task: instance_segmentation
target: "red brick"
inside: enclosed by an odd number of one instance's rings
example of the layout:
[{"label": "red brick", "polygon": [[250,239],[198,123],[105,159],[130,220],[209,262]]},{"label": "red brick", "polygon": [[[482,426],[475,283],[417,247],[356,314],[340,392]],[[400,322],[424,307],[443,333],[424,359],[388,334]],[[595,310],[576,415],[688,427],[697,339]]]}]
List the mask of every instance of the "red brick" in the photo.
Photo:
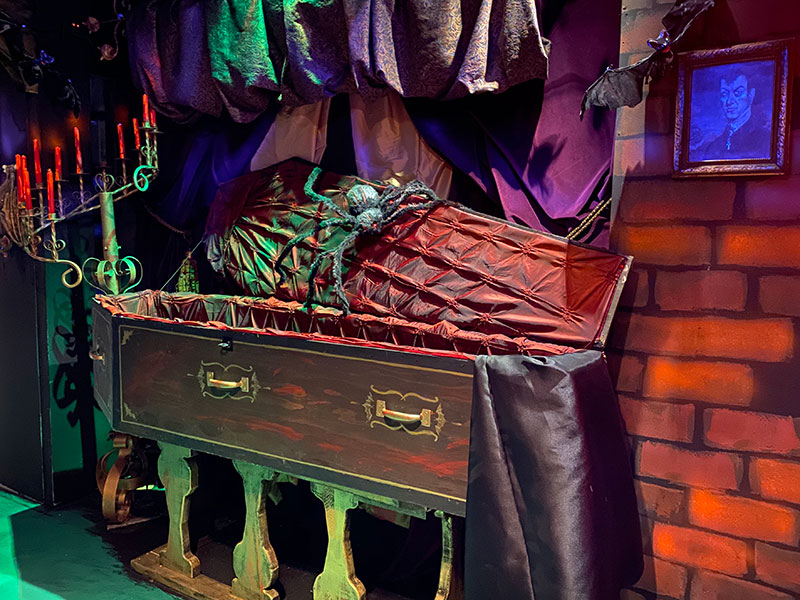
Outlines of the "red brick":
[{"label": "red brick", "polygon": [[646,106],[646,131],[650,134],[672,134],[675,120],[675,100],[673,94],[666,97],[648,93],[644,103]]},{"label": "red brick", "polygon": [[789,544],[796,544],[800,539],[800,512],[789,508],[761,501],[727,495],[706,490],[689,490],[689,522],[694,525],[739,537]]},{"label": "red brick", "polygon": [[620,300],[620,306],[625,307],[633,307],[637,308],[645,306],[648,302],[649,296],[649,274],[645,271],[636,270],[631,272],[625,285]]},{"label": "red brick", "polygon": [[[656,317],[633,314],[629,317],[618,318],[614,330],[613,345],[617,348],[669,355],[720,357],[769,362],[782,362],[792,356],[794,343],[794,332],[791,319],[730,319],[718,317]],[[624,340],[620,339],[627,323],[627,334]]]},{"label": "red brick", "polygon": [[743,470],[741,459],[735,454],[705,451],[694,451],[656,442],[646,441],[639,448],[637,459],[637,473],[642,476],[656,478],[703,488],[737,489],[742,478]]},{"label": "red brick", "polygon": [[622,11],[625,12],[645,8],[649,8],[653,6],[654,0],[625,0],[622,6]]},{"label": "red brick", "polygon": [[670,272],[661,272],[657,274],[655,288],[655,300],[662,310],[681,310],[685,311],[708,310],[743,310],[746,302],[747,280],[743,273],[730,271],[706,271]]},{"label": "red brick", "polygon": [[692,578],[690,600],[792,600],[793,596],[750,582],[707,571],[698,571]]},{"label": "red brick", "polygon": [[762,581],[800,593],[800,552],[783,549],[757,542],[755,546],[755,563],[756,577]]},{"label": "red brick", "polygon": [[[620,66],[629,66],[638,62],[652,54],[652,51],[648,52],[641,52],[637,51],[628,53],[624,52],[620,54],[619,61]],[[618,115],[625,112],[624,110],[618,111]],[[649,90],[644,93],[649,95]],[[632,107],[624,107],[627,108],[634,108]]]},{"label": "red brick", "polygon": [[681,520],[685,512],[686,495],[683,489],[667,487],[634,479],[640,514],[671,522]]},{"label": "red brick", "polygon": [[621,396],[618,400],[628,434],[644,437],[675,441],[691,441],[693,437],[695,408],[693,404],[677,404],[654,401],[643,401]]},{"label": "red brick", "polygon": [[620,216],[625,222],[672,221],[684,221],[730,220],[733,215],[733,204],[736,190],[734,182],[707,181],[633,180],[623,183],[620,201]]},{"label": "red brick", "polygon": [[747,182],[745,186],[745,201],[747,217],[752,219],[775,220],[795,220],[800,218],[800,202],[793,201],[800,193],[800,175],[786,178],[776,178],[752,180]]},{"label": "red brick", "polygon": [[753,492],[767,498],[800,504],[800,463],[762,458],[753,458],[750,464],[749,476],[750,486]]},{"label": "red brick", "polygon": [[[674,97],[659,96],[645,92],[642,102],[635,107],[627,107],[623,110],[618,111],[616,127],[616,136],[620,138],[636,136],[640,136],[646,132],[650,134],[667,134],[672,132],[674,121]],[[631,59],[635,62],[646,55],[634,55],[626,55],[626,58]],[[627,59],[624,64],[632,64]],[[623,64],[621,56],[620,64]],[[670,185],[670,181],[665,184]]]},{"label": "red brick", "polygon": [[697,226],[628,226],[622,225],[616,228],[614,237],[617,244],[617,250],[625,254],[631,254],[638,263],[665,265],[700,265],[709,264],[711,259],[711,237],[708,228]]},{"label": "red brick", "polygon": [[747,406],[751,403],[754,393],[754,378],[752,368],[744,364],[709,361],[691,361],[652,356],[648,360],[643,387],[645,397],[674,398],[740,406]]},{"label": "red brick", "polygon": [[742,226],[729,226],[718,229],[717,249],[718,263],[723,264],[729,264],[753,266],[784,267],[800,268],[800,227]]},{"label": "red brick", "polygon": [[697,530],[660,523],[654,523],[653,544],[654,554],[658,557],[672,562],[740,576],[747,572],[747,544],[742,541]]},{"label": "red brick", "polygon": [[642,547],[644,552],[647,553],[652,554],[652,539],[655,522],[652,520],[644,516],[640,516],[640,526],[642,537]]},{"label": "red brick", "polygon": [[[640,136],[646,132],[646,100],[643,100],[643,102],[634,107],[627,107],[623,110],[618,111],[616,125],[616,134],[617,138],[621,138],[635,136]],[[644,97],[646,99],[646,94],[645,92]]]},{"label": "red brick", "polygon": [[657,36],[659,31],[663,28],[661,21],[663,17],[663,10],[654,10],[649,10],[627,11],[622,14],[621,25],[622,52],[630,52],[640,50],[648,50],[647,40]]},{"label": "red brick", "polygon": [[707,409],[704,413],[705,442],[708,446],[745,451],[787,453],[800,451],[800,441],[794,420],[788,416],[724,409]]},{"label": "red brick", "polygon": [[664,176],[672,174],[673,135],[649,135],[623,139],[617,139],[614,148],[614,174],[629,176]]},{"label": "red brick", "polygon": [[645,556],[643,573],[641,578],[633,587],[640,588],[664,596],[675,598],[683,598],[686,590],[688,576],[686,568],[651,556]]},{"label": "red brick", "polygon": [[762,310],[767,313],[771,313],[794,316],[800,316],[800,277],[784,276],[766,276],[759,279],[759,299]]},{"label": "red brick", "polygon": [[642,360],[637,357],[630,355],[622,355],[609,353],[607,358],[610,372],[615,383],[615,389],[619,392],[637,393],[641,388],[642,376],[644,369],[644,364]]}]

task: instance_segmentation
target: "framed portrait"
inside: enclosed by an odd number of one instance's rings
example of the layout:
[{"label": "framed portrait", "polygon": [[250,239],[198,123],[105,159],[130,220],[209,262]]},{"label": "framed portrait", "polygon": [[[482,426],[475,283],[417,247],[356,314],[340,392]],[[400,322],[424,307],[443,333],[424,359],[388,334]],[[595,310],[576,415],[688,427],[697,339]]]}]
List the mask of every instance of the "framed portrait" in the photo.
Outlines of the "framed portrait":
[{"label": "framed portrait", "polygon": [[728,48],[684,53],[679,55],[679,71],[674,148],[674,176],[679,177],[729,175],[784,174],[789,167],[791,87],[790,60],[793,40],[777,40],[766,42],[740,45]]}]

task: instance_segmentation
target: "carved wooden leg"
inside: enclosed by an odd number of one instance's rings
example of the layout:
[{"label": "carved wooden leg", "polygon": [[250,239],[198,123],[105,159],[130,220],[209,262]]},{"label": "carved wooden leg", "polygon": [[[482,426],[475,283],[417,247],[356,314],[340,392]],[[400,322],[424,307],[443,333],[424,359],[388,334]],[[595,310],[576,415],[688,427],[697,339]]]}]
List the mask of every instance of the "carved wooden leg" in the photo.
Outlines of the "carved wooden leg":
[{"label": "carved wooden leg", "polygon": [[435,600],[460,600],[463,596],[463,586],[459,561],[461,557],[460,549],[454,542],[454,537],[453,517],[441,511],[436,511],[435,515],[442,520],[442,555],[438,588]]},{"label": "carved wooden leg", "polygon": [[355,574],[350,538],[348,510],[356,508],[358,504],[357,498],[350,493],[323,485],[314,483],[311,490],[324,503],[328,536],[328,545],[323,572],[316,578],[313,588],[313,600],[364,600],[366,596],[366,589]]},{"label": "carved wooden leg", "polygon": [[169,528],[167,546],[160,552],[159,561],[161,565],[190,577],[196,577],[200,572],[200,561],[191,551],[188,526],[190,494],[197,489],[197,466],[190,449],[160,442],[162,451],[158,461],[158,473],[166,492],[166,500],[169,517]]},{"label": "carved wooden leg", "polygon": [[234,596],[247,600],[273,600],[279,597],[278,591],[271,589],[277,579],[279,570],[277,558],[269,539],[266,512],[266,499],[275,474],[269,469],[241,461],[234,461],[234,465],[243,480],[246,506],[246,513],[243,540],[236,545],[233,554],[233,565],[236,576],[232,582],[231,590]]}]

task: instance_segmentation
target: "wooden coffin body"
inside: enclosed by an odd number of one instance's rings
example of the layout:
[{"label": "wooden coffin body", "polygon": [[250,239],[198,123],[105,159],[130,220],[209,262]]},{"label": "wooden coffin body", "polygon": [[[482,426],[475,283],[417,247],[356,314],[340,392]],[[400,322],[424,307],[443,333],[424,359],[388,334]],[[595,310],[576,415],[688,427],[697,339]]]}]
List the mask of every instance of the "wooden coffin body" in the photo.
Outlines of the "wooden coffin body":
[{"label": "wooden coffin body", "polygon": [[93,309],[95,352],[95,397],[115,430],[186,447],[224,457],[257,463],[303,479],[328,483],[462,516],[466,503],[473,362],[468,356],[452,352],[401,351],[386,344],[368,344],[223,329],[114,314],[96,300]]}]

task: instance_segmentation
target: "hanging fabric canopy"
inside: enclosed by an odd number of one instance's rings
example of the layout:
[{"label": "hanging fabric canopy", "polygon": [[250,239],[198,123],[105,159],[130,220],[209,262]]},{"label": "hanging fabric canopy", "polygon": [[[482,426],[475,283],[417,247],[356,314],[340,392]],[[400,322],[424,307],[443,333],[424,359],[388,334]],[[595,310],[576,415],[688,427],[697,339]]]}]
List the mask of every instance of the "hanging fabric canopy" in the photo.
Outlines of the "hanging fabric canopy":
[{"label": "hanging fabric canopy", "polygon": [[[265,111],[278,115],[264,139],[242,149],[251,152],[250,169],[262,168],[294,156],[370,179],[422,180],[440,194],[478,210],[563,236],[610,195],[610,168],[615,114],[597,110],[581,123],[577,117],[584,89],[618,57],[619,28],[618,5],[612,0],[442,0],[432,9],[425,0],[335,0],[199,2],[195,0],[148,0],[132,7],[128,27],[133,77],[165,115],[184,122],[205,114],[240,122],[252,120]],[[606,246],[607,220],[602,214],[580,240]],[[220,183],[189,164],[176,175],[191,182]],[[205,209],[209,198],[197,198],[194,209]],[[192,210],[188,201],[181,212],[180,221]],[[240,160],[238,173],[246,172],[246,161]]]},{"label": "hanging fabric canopy", "polygon": [[289,1],[235,0],[212,2],[152,0],[134,5],[128,19],[133,79],[152,97],[159,109],[173,118],[186,121],[199,112],[218,116],[226,109],[235,121],[248,122],[261,113],[272,100],[291,105],[309,104],[339,93],[357,93],[368,98],[392,89],[403,96],[446,100],[483,92],[499,92],[523,81],[546,77],[549,42],[539,34],[536,6],[532,1],[508,0],[438,0],[433,7],[428,0],[295,0]]}]

